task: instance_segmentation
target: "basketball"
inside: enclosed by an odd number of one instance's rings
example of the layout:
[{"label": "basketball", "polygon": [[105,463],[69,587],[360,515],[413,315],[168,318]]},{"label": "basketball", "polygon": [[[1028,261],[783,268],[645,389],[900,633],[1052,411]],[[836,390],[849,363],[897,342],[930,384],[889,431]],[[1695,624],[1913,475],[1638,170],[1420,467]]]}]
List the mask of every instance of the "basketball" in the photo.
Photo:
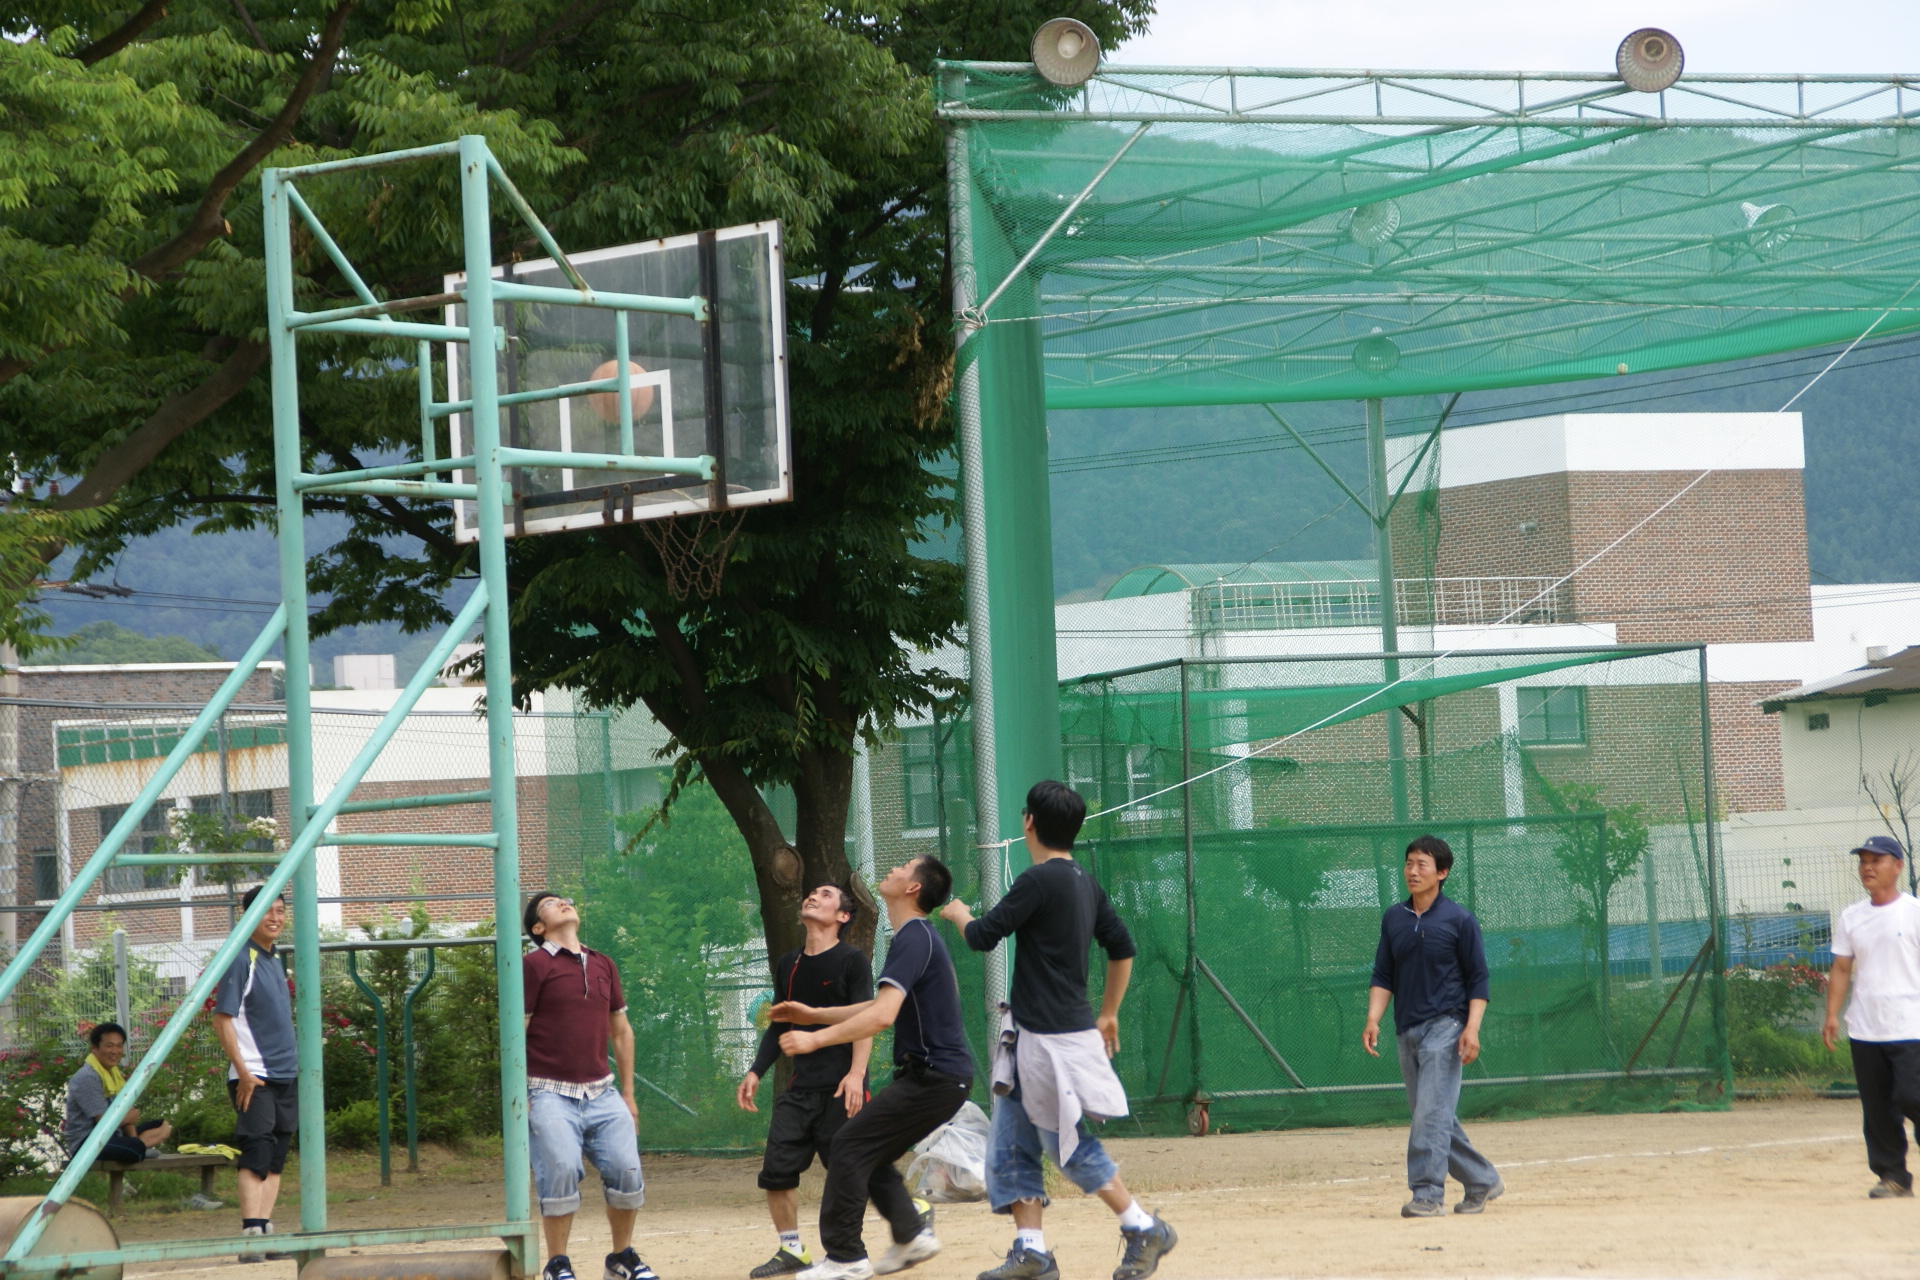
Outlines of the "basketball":
[{"label": "basketball", "polygon": [[[616,392],[598,392],[587,397],[594,412],[606,423],[616,423],[620,417]],[[630,392],[633,418],[639,420],[653,405],[655,392],[653,386],[633,386]],[[615,376],[617,362],[609,360],[596,367],[590,380],[597,381]],[[637,363],[629,361],[629,372],[637,378],[647,372]]]}]

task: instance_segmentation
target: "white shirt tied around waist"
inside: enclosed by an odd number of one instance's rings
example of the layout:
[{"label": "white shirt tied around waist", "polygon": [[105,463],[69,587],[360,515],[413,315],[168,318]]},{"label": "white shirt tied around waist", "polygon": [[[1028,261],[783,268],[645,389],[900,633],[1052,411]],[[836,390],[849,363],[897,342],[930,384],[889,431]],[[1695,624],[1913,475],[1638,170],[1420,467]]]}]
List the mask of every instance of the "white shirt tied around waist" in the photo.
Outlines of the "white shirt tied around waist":
[{"label": "white shirt tied around waist", "polygon": [[1848,1038],[1869,1042],[1920,1040],[1920,900],[1904,893],[1881,907],[1864,898],[1833,914],[1831,951],[1837,957],[1852,957],[1851,998],[1847,1013]]},{"label": "white shirt tied around waist", "polygon": [[1124,1088],[1113,1070],[1098,1029],[1044,1035],[1022,1028],[1008,1020],[1016,1033],[1011,1051],[1004,1037],[996,1050],[993,1069],[993,1091],[1001,1096],[1010,1093],[1017,1082],[1024,1111],[1036,1128],[1057,1134],[1060,1163],[1068,1162],[1078,1145],[1077,1123],[1084,1117],[1103,1120],[1127,1115],[1129,1107]]}]

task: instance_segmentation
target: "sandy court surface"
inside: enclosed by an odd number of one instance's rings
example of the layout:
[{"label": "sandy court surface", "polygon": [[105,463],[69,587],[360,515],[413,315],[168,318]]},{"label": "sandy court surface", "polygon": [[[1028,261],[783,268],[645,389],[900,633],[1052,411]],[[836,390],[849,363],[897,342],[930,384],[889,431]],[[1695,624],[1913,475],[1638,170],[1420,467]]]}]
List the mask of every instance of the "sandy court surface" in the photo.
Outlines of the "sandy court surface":
[{"label": "sandy court surface", "polygon": [[[1920,1275],[1920,1199],[1869,1202],[1857,1103],[1744,1103],[1731,1113],[1573,1117],[1472,1125],[1469,1134],[1502,1168],[1509,1191],[1482,1216],[1404,1221],[1404,1129],[1345,1129],[1110,1141],[1132,1188],[1180,1231],[1181,1243],[1159,1272],[1169,1280],[1287,1277],[1712,1277],[1716,1278],[1905,1277]],[[740,1280],[774,1248],[752,1161],[658,1156],[647,1159],[648,1198],[636,1245],[664,1280]],[[436,1152],[419,1177],[395,1173],[396,1187],[382,1191],[364,1156],[336,1169],[332,1225],[342,1227],[491,1220],[501,1209],[496,1165]],[[1112,1215],[1069,1189],[1047,1214],[1048,1240],[1067,1280],[1105,1280],[1119,1256]],[[1010,1223],[978,1205],[941,1206],[937,1226],[946,1251],[915,1271],[926,1280],[967,1280],[998,1261],[1010,1241]],[[226,1233],[238,1225],[229,1212],[127,1218],[126,1238]],[[595,1186],[589,1184],[572,1251],[582,1280],[597,1280],[608,1237]],[[132,1268],[129,1275],[217,1273],[229,1280],[293,1280],[292,1263],[228,1263]],[[815,1247],[818,1172],[803,1184],[802,1235]],[[867,1243],[876,1252],[886,1244],[885,1226],[870,1217]],[[298,1221],[291,1195],[277,1216],[284,1226]]]}]

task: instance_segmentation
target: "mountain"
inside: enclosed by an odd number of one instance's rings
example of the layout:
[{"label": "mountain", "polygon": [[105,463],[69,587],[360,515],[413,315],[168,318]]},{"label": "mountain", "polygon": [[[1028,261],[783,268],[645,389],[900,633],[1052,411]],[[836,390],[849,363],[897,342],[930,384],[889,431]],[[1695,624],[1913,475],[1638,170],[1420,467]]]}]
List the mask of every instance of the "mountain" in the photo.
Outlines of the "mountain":
[{"label": "mountain", "polygon": [[216,662],[223,660],[220,652],[177,635],[149,636],[120,626],[109,619],[83,625],[70,633],[71,646],[36,655],[33,662],[43,665],[111,665],[115,664]]}]

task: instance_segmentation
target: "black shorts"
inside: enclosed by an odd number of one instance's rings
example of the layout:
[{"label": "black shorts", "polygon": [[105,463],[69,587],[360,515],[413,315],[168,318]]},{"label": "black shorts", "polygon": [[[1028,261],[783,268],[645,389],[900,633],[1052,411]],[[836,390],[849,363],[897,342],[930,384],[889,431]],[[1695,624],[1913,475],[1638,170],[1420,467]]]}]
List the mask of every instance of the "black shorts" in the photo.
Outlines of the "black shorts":
[{"label": "black shorts", "polygon": [[299,1128],[297,1085],[294,1080],[263,1079],[258,1084],[245,1111],[238,1111],[238,1081],[228,1080],[229,1095],[237,1110],[235,1135],[242,1154],[235,1161],[237,1167],[263,1176],[282,1173],[293,1137]]},{"label": "black shorts", "polygon": [[823,1167],[829,1166],[831,1141],[848,1119],[845,1101],[835,1092],[788,1090],[776,1095],[758,1184],[764,1191],[797,1189],[801,1174],[808,1169],[817,1153]]}]

